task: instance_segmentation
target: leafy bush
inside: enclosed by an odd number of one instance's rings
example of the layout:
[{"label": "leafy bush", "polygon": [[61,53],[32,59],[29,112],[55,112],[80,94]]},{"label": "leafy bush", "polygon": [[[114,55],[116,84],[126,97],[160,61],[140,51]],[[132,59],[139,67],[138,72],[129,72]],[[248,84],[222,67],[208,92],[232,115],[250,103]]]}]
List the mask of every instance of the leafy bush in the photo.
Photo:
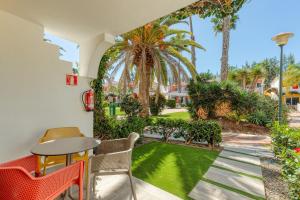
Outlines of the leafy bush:
[{"label": "leafy bush", "polygon": [[103,101],[103,105],[102,103],[103,108],[110,106],[108,105],[110,104],[106,101]]},{"label": "leafy bush", "polygon": [[155,95],[151,96],[150,99],[150,111],[152,115],[157,116],[163,109],[166,103],[166,101],[165,97],[161,94],[159,94],[158,97]]},{"label": "leafy bush", "polygon": [[288,183],[289,187],[289,193],[290,199],[295,200],[300,199],[300,154],[295,152],[295,149],[300,147],[300,129],[294,129],[290,128],[286,125],[280,125],[277,123],[275,123],[272,128],[272,143],[275,155],[279,158],[282,164],[282,172],[283,176]]},{"label": "leafy bush", "polygon": [[140,133],[138,134],[143,135],[144,128],[146,127],[150,120],[146,119],[137,117],[131,117],[126,119],[120,120],[118,120],[114,118],[106,118],[105,123],[101,124],[102,128],[102,130],[101,135],[97,135],[96,137],[104,139],[110,139],[127,138],[130,133],[135,132]]},{"label": "leafy bush", "polygon": [[128,117],[134,117],[138,115],[142,109],[142,107],[137,98],[135,98],[131,95],[126,95],[122,100],[120,104],[121,109],[125,112]]},{"label": "leafy bush", "polygon": [[222,140],[221,135],[221,127],[217,122],[213,121],[202,121],[204,120],[191,121],[191,122],[179,119],[165,119],[161,118],[156,121],[153,126],[153,131],[163,136],[163,141],[167,142],[171,136],[178,138],[182,137],[187,145],[193,142],[201,142],[206,141],[212,148],[215,144],[219,144]]},{"label": "leafy bush", "polygon": [[[221,83],[208,79],[208,74],[200,74],[195,80],[191,80],[188,86],[189,94],[191,98],[191,103],[189,107],[189,111],[194,119],[212,119],[218,117],[225,117],[230,118],[238,122],[240,122],[242,118],[252,123],[264,126],[270,124],[276,120],[277,112],[277,103],[270,98],[256,93],[243,90],[238,86],[231,82],[221,82]],[[284,109],[284,120],[286,120],[286,109]]]},{"label": "leafy bush", "polygon": [[184,131],[184,124],[187,122],[181,119],[170,119],[158,118],[154,124],[153,123],[152,131],[153,131],[163,136],[162,140],[166,142],[168,142],[169,138],[173,135],[171,134],[179,134]]},{"label": "leafy bush", "polygon": [[260,110],[258,110],[248,115],[247,120],[251,123],[263,126],[265,126],[271,122],[271,121],[268,117],[266,113]]},{"label": "leafy bush", "polygon": [[172,108],[176,108],[176,100],[172,99],[168,99],[170,100],[167,100],[166,105],[167,107]]}]

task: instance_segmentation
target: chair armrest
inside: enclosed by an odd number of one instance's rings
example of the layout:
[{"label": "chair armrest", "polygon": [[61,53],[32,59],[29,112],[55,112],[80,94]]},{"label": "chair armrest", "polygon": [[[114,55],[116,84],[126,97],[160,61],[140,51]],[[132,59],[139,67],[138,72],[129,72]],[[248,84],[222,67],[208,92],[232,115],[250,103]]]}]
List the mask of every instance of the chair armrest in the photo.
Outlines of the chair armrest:
[{"label": "chair armrest", "polygon": [[97,148],[95,152],[96,155],[100,154],[104,154],[117,152],[124,151],[128,150],[130,148],[128,143],[128,139],[124,138],[125,139],[108,140],[101,141],[101,143]]},{"label": "chair armrest", "polygon": [[131,161],[131,157],[132,151],[130,148],[130,150],[112,153],[104,154],[99,154],[91,157],[91,171],[92,173],[101,171],[101,170],[105,171],[105,170],[124,169],[130,169]]},{"label": "chair armrest", "polygon": [[38,156],[34,155],[30,155],[16,160],[11,161],[1,164],[0,163],[0,167],[19,167],[23,168],[28,172],[30,173],[36,171],[38,166]]}]

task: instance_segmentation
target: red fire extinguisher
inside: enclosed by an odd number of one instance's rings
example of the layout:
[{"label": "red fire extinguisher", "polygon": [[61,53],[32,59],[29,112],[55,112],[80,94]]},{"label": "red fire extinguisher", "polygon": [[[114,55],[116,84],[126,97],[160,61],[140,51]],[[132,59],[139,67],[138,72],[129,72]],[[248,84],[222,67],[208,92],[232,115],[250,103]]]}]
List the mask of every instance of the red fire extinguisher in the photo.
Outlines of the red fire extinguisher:
[{"label": "red fire extinguisher", "polygon": [[94,92],[91,88],[90,90],[88,90],[84,92],[83,92],[82,96],[82,100],[84,107],[87,112],[93,111],[94,109]]}]

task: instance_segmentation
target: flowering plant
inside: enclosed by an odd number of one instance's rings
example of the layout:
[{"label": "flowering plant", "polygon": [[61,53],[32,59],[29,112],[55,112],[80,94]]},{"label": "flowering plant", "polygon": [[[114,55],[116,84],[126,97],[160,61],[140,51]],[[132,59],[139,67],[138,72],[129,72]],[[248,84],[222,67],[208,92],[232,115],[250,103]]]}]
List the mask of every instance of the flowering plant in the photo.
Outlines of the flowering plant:
[{"label": "flowering plant", "polygon": [[294,148],[294,151],[298,154],[300,154],[300,147],[296,147],[298,148]]}]

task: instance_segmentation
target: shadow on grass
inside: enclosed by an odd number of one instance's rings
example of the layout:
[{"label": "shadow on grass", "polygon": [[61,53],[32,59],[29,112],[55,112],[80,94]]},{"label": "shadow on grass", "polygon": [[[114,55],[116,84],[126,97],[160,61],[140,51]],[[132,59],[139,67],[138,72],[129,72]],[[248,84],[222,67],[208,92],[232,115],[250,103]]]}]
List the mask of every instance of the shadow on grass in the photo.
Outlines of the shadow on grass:
[{"label": "shadow on grass", "polygon": [[183,146],[172,144],[168,144],[157,142],[152,142],[152,143],[141,146],[135,149],[133,156],[134,160],[133,165],[133,174],[137,177],[158,187],[164,190],[174,194],[184,199],[189,199],[188,194],[202,177],[218,155],[218,152]]}]

